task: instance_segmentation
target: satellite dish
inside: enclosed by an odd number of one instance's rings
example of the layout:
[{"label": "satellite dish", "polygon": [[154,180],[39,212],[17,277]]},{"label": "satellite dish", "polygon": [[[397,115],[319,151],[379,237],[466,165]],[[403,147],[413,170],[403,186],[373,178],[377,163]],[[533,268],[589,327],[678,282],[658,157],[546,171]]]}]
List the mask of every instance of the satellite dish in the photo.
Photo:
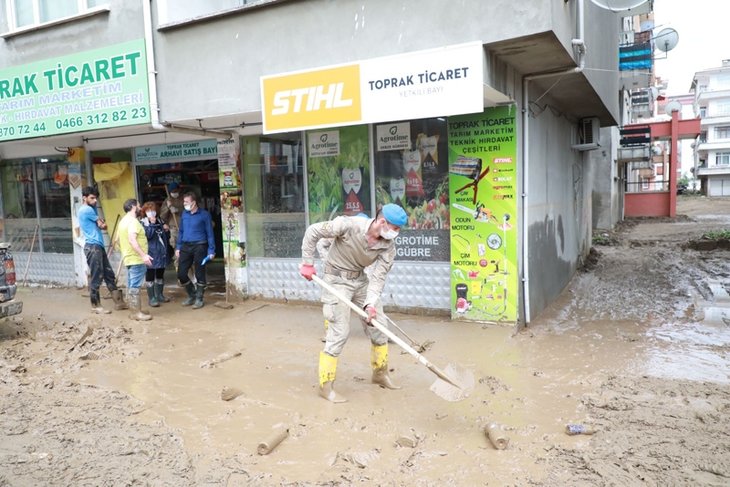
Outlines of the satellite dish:
[{"label": "satellite dish", "polygon": [[656,48],[662,52],[666,52],[671,50],[675,48],[678,42],[679,38],[678,34],[676,30],[671,28],[665,28],[658,33],[653,39],[655,43]]},{"label": "satellite dish", "polygon": [[629,10],[637,7],[647,2],[649,0],[591,0],[594,4],[604,9],[614,12]]},{"label": "satellite dish", "polygon": [[673,112],[677,111],[677,112],[681,111],[682,105],[679,101],[675,100],[668,102],[665,106],[665,111],[667,114],[671,114]]}]

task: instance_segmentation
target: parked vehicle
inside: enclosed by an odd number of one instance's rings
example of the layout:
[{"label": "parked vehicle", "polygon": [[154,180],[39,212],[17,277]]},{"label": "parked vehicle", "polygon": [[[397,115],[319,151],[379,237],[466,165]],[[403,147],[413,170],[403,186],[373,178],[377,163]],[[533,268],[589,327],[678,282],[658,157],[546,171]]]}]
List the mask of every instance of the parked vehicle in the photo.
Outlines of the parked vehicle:
[{"label": "parked vehicle", "polygon": [[16,315],[22,312],[23,305],[22,301],[15,299],[16,293],[16,276],[14,260],[12,255],[9,249],[11,244],[0,242],[0,280],[0,318]]}]

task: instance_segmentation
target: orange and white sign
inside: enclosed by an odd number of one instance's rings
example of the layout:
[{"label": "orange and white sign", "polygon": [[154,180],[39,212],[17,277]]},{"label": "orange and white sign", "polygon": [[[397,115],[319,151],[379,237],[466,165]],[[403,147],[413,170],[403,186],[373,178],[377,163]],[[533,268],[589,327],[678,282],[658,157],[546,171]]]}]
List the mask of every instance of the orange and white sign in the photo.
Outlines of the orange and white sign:
[{"label": "orange and white sign", "polygon": [[271,133],[330,127],[482,112],[484,107],[483,92],[483,50],[481,42],[465,44],[374,59],[343,65],[262,77],[261,81],[263,133]]}]

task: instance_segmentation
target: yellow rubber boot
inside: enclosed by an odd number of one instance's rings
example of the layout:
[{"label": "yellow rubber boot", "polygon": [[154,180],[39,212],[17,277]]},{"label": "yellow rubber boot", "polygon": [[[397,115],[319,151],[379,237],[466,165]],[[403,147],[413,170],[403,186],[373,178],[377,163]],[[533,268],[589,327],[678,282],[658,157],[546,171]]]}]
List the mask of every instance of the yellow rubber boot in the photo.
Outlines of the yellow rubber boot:
[{"label": "yellow rubber boot", "polygon": [[342,403],[347,401],[347,399],[336,393],[333,388],[333,384],[336,376],[337,358],[323,352],[320,352],[319,363],[319,395],[331,402],[336,403]]},{"label": "yellow rubber boot", "polygon": [[371,350],[371,364],[373,371],[372,382],[379,385],[384,388],[391,389],[400,389],[400,386],[396,386],[391,380],[388,369],[388,345],[387,343],[383,345],[372,345]]}]

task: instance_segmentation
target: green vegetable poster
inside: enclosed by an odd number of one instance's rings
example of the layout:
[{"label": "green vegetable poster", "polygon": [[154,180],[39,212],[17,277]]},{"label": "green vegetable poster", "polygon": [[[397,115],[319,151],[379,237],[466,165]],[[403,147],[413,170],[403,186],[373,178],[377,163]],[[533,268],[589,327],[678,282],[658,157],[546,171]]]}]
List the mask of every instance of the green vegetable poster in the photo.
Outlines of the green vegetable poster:
[{"label": "green vegetable poster", "polygon": [[484,113],[452,117],[448,118],[450,227],[451,237],[451,292],[452,318],[471,321],[516,322],[518,314],[518,284],[519,280],[517,256],[517,170],[516,107],[512,105],[486,109]]},{"label": "green vegetable poster", "polygon": [[307,167],[310,223],[330,220],[337,216],[345,215],[352,216],[363,212],[370,213],[370,176],[367,126],[354,126],[328,130],[307,132]]}]

